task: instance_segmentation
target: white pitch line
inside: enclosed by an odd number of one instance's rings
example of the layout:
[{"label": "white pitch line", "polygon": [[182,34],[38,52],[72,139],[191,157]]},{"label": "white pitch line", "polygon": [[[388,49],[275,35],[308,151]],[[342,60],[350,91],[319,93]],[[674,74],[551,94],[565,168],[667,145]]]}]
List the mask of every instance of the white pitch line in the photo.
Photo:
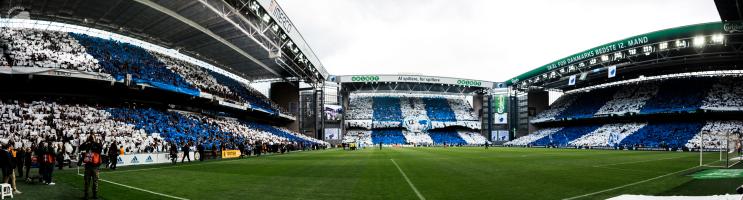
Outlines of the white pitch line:
[{"label": "white pitch line", "polygon": [[396,167],[402,175],[407,182],[411,188],[416,194],[419,198],[421,200],[425,200],[425,199],[415,186],[413,184],[404,172],[394,160],[395,159],[390,159],[392,162]]},{"label": "white pitch line", "polygon": [[590,196],[610,191],[627,187],[647,182],[651,181],[665,177],[679,173],[690,170],[700,167],[701,166],[695,166],[690,168],[662,175],[648,179],[620,186],[603,190],[591,193],[586,194],[562,199],[565,200],[569,200],[581,198]]},{"label": "white pitch line", "polygon": [[[184,200],[188,200],[188,199],[180,197],[170,195],[156,192],[144,189],[131,186],[106,180],[104,179],[100,179],[99,177],[99,180],[105,182],[116,185],[124,187],[131,189],[137,190],[157,195],[174,199]],[[78,174],[78,175],[83,176],[82,174]]]},{"label": "white pitch line", "polygon": [[650,162],[657,161],[675,159],[680,158],[684,158],[687,156],[684,156],[680,157],[676,157],[666,158],[647,160],[636,161],[624,162],[616,163],[601,165],[595,165],[592,167],[601,167],[618,165],[629,164],[637,163]]}]

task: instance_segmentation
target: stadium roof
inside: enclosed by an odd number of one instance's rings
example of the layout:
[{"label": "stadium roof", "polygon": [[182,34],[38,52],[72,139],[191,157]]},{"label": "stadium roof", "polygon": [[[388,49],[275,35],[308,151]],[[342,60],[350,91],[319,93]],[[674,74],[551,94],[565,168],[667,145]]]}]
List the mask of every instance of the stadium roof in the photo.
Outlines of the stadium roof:
[{"label": "stadium roof", "polygon": [[371,74],[369,75],[357,75],[331,76],[331,80],[344,85],[343,90],[350,91],[383,92],[411,92],[442,93],[467,94],[478,92],[485,92],[497,87],[504,87],[503,83],[496,83],[488,81],[477,80],[457,78],[431,76],[417,75],[377,75]]},{"label": "stadium roof", "polygon": [[33,19],[72,24],[99,29],[131,37],[177,50],[184,54],[203,60],[248,80],[277,79],[297,79],[309,82],[321,82],[329,75],[319,60],[306,43],[287,16],[274,0],[196,0],[182,1],[160,0],[113,0],[109,1],[91,0],[66,1],[60,0],[47,1],[13,1],[0,5],[0,16],[9,18],[26,10]]},{"label": "stadium roof", "polygon": [[[684,26],[652,32],[627,38],[602,45],[561,59],[524,73],[507,81],[507,85],[518,85],[521,90],[532,86],[561,89],[574,88],[583,83],[601,83],[609,81],[616,81],[620,78],[609,79],[607,74],[609,70],[620,71],[622,75],[630,75],[634,77],[642,75],[650,75],[654,73],[676,73],[672,70],[689,71],[704,67],[708,70],[715,69],[725,69],[724,65],[735,67],[733,63],[739,63],[743,59],[741,55],[741,35],[743,31],[743,24],[738,21],[732,22],[716,22]],[[724,63],[719,66],[713,66],[712,63]]]},{"label": "stadium roof", "polygon": [[743,20],[743,0],[715,0],[715,3],[719,13],[722,20],[723,21],[739,21]]}]

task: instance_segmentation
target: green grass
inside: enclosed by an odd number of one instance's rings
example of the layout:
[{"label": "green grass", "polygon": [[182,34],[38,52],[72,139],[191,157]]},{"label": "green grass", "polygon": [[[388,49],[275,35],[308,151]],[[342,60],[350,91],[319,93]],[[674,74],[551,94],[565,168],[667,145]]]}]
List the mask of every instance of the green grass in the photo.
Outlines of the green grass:
[{"label": "green grass", "polygon": [[[103,169],[100,178],[122,184],[188,199],[419,199],[390,159],[396,162],[425,199],[562,199],[613,188],[677,172],[673,174],[645,182],[588,196],[582,199],[603,199],[623,194],[674,195],[701,195],[734,193],[735,186],[743,183],[743,179],[705,180],[694,180],[688,175],[703,168],[695,168],[699,163],[696,153],[522,148],[387,148],[356,151],[332,150],[294,153],[237,160],[214,161],[173,166],[163,165],[128,167],[112,172]],[[56,186],[19,184],[22,194],[15,199],[79,199],[82,195],[83,180],[74,170],[55,171]],[[168,198],[108,183],[100,182],[102,199],[166,199]]]}]

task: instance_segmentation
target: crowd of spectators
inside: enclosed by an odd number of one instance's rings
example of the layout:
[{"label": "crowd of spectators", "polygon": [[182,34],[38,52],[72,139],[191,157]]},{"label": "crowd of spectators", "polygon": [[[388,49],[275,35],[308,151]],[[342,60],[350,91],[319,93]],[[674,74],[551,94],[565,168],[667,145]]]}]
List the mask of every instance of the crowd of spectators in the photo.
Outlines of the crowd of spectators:
[{"label": "crowd of spectators", "polygon": [[151,51],[128,43],[81,34],[35,29],[0,28],[0,66],[65,69],[89,72],[96,72],[102,75],[109,75],[119,80],[124,80],[129,74],[135,83],[144,83],[153,85],[160,88],[174,88],[178,91],[186,91],[193,95],[200,91],[237,102],[247,103],[253,108],[266,111],[275,114],[281,113],[291,115],[287,110],[279,106],[264,95],[248,85],[202,66],[157,52]]},{"label": "crowd of spectators", "polygon": [[739,78],[723,78],[717,84],[713,84],[709,92],[703,102],[701,107],[702,109],[724,111],[743,111],[743,84],[739,84],[743,79]]},{"label": "crowd of spectators", "polygon": [[50,31],[45,31],[29,29],[0,28],[0,49],[3,49],[3,54],[0,58],[0,66],[26,67],[49,68],[76,70],[90,72],[103,72],[102,69],[95,58],[86,52],[86,48],[80,45],[78,41],[64,32]]},{"label": "crowd of spectators", "polygon": [[637,82],[584,91],[571,92],[563,95],[550,105],[548,109],[536,114],[536,116],[530,119],[530,123],[539,123],[570,118],[571,119],[590,118],[600,116],[635,114],[641,114],[645,115],[663,113],[679,113],[694,112],[700,109],[720,111],[743,111],[743,87],[735,83],[742,79],[734,77],[721,77],[717,78],[703,77],[690,79],[668,79]]},{"label": "crowd of spectators", "polygon": [[208,149],[214,148],[223,149],[237,149],[239,144],[291,144],[297,146],[328,145],[325,142],[283,129],[264,124],[220,116],[215,116],[172,110],[161,110],[144,106],[140,108],[132,105],[110,106],[58,103],[50,101],[1,100],[0,105],[0,123],[0,142],[6,143],[13,141],[17,148],[31,147],[43,142],[49,143],[64,157],[73,158],[78,147],[89,134],[98,135],[105,147],[115,142],[125,154],[136,153],[166,152],[169,143],[183,145],[187,143],[202,144]]},{"label": "crowd of spectators", "polygon": [[645,84],[638,84],[626,85],[622,87],[614,94],[613,98],[600,108],[596,113],[596,115],[622,115],[628,113],[639,113],[641,109],[649,99],[653,97],[658,91],[659,87],[657,83],[649,83]]},{"label": "crowd of spectators", "polygon": [[648,123],[613,123],[611,124],[606,124],[600,127],[594,131],[590,133],[584,135],[568,143],[571,146],[584,146],[595,147],[599,146],[610,147],[614,147],[627,136],[635,132],[646,125]]}]

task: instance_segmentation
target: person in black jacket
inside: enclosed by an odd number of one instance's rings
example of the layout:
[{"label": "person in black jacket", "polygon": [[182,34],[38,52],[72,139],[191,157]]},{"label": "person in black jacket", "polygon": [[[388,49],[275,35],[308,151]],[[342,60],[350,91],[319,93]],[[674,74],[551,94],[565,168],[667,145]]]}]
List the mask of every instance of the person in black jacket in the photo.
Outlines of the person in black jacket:
[{"label": "person in black jacket", "polygon": [[175,141],[172,141],[170,145],[169,151],[172,163],[172,164],[176,164],[177,158],[177,148],[175,144]]},{"label": "person in black jacket", "polygon": [[190,149],[190,145],[186,142],[184,142],[184,144],[182,148],[183,156],[181,162],[182,164],[186,158],[187,158],[189,162],[191,162],[190,155],[189,157]]},{"label": "person in black jacket", "polygon": [[18,172],[17,176],[19,177],[23,177],[24,171],[25,151],[25,147],[22,146],[21,148],[16,151],[16,158],[15,156],[16,162],[16,167]]},{"label": "person in black jacket", "polygon": [[118,161],[118,157],[120,153],[117,142],[115,141],[111,143],[108,149],[109,169],[116,170],[117,163]]},{"label": "person in black jacket", "polygon": [[12,146],[13,146],[12,142],[10,144],[6,144],[2,146],[2,150],[0,150],[0,166],[2,166],[3,183],[9,183],[15,194],[20,194],[21,192],[17,190],[15,176],[15,172],[16,162],[12,154]]},{"label": "person in black jacket", "polygon": [[43,182],[48,185],[56,185],[52,180],[52,176],[54,168],[53,166],[56,158],[54,150],[50,142],[41,142],[38,149],[37,149],[36,153],[39,158],[40,162],[39,168],[39,172],[43,179]]},{"label": "person in black jacket", "polygon": [[204,152],[205,154],[205,151],[204,146],[202,142],[199,142],[198,146],[197,144],[197,149],[199,156],[199,161],[200,161],[204,162],[203,161],[205,157]]},{"label": "person in black jacket", "polygon": [[33,160],[32,157],[33,157],[33,153],[36,147],[34,146],[36,145],[32,145],[32,147],[27,147],[25,153],[23,160],[24,158],[24,166],[23,166],[25,169],[25,180],[29,180],[29,175]]},{"label": "person in black jacket", "polygon": [[88,190],[92,184],[92,198],[97,200],[98,187],[99,171],[99,167],[101,163],[101,154],[103,147],[95,138],[95,136],[91,134],[85,142],[80,147],[81,155],[82,159],[79,159],[78,164],[79,165],[84,162],[85,163],[84,182],[84,199],[88,199]]}]

